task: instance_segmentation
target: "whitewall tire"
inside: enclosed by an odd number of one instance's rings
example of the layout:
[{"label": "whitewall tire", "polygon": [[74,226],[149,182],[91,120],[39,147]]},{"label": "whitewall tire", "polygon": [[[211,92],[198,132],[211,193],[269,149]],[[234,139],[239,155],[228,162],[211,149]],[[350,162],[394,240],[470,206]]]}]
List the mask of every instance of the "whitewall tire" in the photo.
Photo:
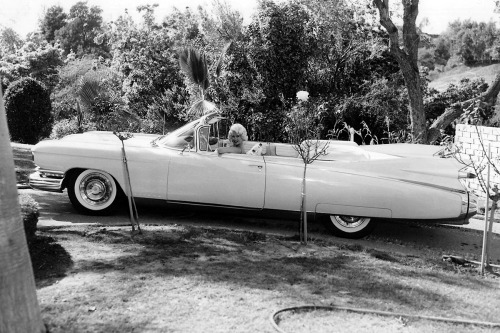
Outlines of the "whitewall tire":
[{"label": "whitewall tire", "polygon": [[367,217],[361,217],[341,215],[329,215],[326,219],[325,223],[330,232],[339,237],[355,239],[364,237],[371,233],[375,225],[372,219]]},{"label": "whitewall tire", "polygon": [[81,213],[92,215],[103,215],[108,214],[114,209],[117,202],[119,189],[117,183],[111,175],[103,171],[88,169],[90,170],[85,170],[78,174],[73,176],[68,185],[68,195],[75,209]]}]

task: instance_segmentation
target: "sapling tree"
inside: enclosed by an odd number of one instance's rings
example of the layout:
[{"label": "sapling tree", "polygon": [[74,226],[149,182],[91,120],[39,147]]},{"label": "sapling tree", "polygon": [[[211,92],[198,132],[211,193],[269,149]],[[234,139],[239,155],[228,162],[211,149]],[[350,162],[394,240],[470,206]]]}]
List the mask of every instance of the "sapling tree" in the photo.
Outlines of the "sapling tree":
[{"label": "sapling tree", "polygon": [[309,97],[307,91],[299,91],[297,94],[298,103],[287,115],[285,128],[290,141],[304,164],[301,191],[301,204],[299,229],[300,241],[307,245],[307,216],[306,191],[307,167],[321,156],[326,155],[328,150],[329,145],[328,141],[320,140],[319,135],[321,131],[320,121],[322,106],[317,107],[314,103],[308,101]]}]

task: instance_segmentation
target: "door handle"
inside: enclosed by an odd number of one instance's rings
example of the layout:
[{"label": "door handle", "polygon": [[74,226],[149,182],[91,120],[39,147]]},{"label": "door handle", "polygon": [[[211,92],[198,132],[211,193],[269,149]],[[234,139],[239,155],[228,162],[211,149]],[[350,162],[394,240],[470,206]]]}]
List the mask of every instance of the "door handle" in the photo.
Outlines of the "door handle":
[{"label": "door handle", "polygon": [[249,164],[249,166],[254,167],[258,167],[259,171],[261,171],[263,167],[262,165],[253,164]]}]

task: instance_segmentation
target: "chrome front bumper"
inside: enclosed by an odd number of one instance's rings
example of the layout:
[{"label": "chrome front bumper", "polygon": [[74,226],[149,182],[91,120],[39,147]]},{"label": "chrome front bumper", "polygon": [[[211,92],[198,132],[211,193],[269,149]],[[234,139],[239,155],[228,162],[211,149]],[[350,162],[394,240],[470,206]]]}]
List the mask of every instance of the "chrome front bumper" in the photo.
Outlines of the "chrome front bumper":
[{"label": "chrome front bumper", "polygon": [[53,192],[62,192],[62,185],[64,178],[64,173],[44,170],[40,170],[33,173],[29,175],[29,186],[34,189]]}]

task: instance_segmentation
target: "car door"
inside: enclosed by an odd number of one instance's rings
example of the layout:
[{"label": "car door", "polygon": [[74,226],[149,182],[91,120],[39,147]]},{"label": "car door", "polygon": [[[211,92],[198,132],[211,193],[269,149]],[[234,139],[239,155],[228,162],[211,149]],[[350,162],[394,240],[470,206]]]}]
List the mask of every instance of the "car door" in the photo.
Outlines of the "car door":
[{"label": "car door", "polygon": [[[169,167],[167,190],[167,200],[173,202],[179,202],[237,207],[260,209],[264,208],[265,180],[265,165],[263,157],[243,154],[226,154],[220,155],[206,148],[206,143],[204,150],[190,151],[185,151],[171,159]],[[201,143],[197,142],[198,148]]]}]

